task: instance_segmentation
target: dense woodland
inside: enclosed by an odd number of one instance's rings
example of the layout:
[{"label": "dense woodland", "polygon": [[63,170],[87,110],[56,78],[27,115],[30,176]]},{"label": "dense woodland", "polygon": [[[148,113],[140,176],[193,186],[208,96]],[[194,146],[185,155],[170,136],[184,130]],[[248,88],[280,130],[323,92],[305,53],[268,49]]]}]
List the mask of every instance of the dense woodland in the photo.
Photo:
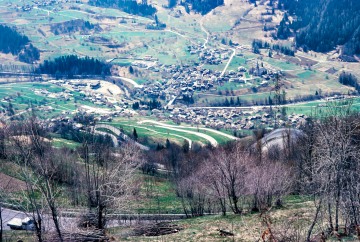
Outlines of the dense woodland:
[{"label": "dense woodland", "polygon": [[65,77],[71,78],[78,75],[101,75],[103,76],[110,75],[110,66],[96,59],[88,57],[82,58],[78,57],[74,55],[70,55],[68,56],[64,56],[56,58],[53,60],[46,60],[38,67],[37,72],[43,74],[49,74],[58,77],[67,76]]},{"label": "dense woodland", "polygon": [[203,15],[204,15],[208,13],[213,9],[224,4],[224,0],[182,0],[181,3],[181,4],[185,6],[186,10],[189,11],[189,5],[191,5],[193,11],[194,11]]},{"label": "dense woodland", "polygon": [[350,86],[355,88],[356,91],[360,92],[360,86],[358,80],[355,75],[346,72],[342,72],[339,77],[339,82],[344,85]]},{"label": "dense woodland", "polygon": [[[352,0],[301,0],[297,1],[289,0],[279,0],[279,7],[287,10],[289,14],[297,18],[289,25],[296,33],[296,43],[298,47],[302,47],[306,50],[308,49],[320,52],[325,52],[333,50],[339,45],[344,45],[342,49],[344,55],[360,54],[360,2]],[[286,26],[287,19],[284,19],[280,26],[281,28],[280,34],[284,39],[289,35],[289,31]]]},{"label": "dense woodland", "polygon": [[101,31],[101,27],[97,24],[93,24],[88,21],[86,21],[79,19],[75,19],[77,20],[72,20],[61,23],[52,24],[50,28],[51,32],[55,34],[56,35],[73,33],[79,31],[84,34],[89,32],[91,30],[97,31]]},{"label": "dense woodland", "polygon": [[135,102],[132,104],[132,108],[135,110],[139,109],[141,105],[142,106],[146,105],[147,106],[149,110],[157,109],[161,109],[161,102],[160,102],[155,99],[148,101],[144,100],[139,102]]},{"label": "dense woodland", "polygon": [[40,59],[40,53],[38,49],[31,44],[27,36],[23,35],[19,33],[14,29],[4,25],[0,25],[0,52],[7,54],[11,54],[18,57],[20,61],[27,63],[32,63]]},{"label": "dense woodland", "polygon": [[88,4],[101,7],[117,8],[127,13],[137,15],[149,17],[152,17],[156,12],[156,8],[155,8],[151,5],[147,3],[147,0],[143,0],[139,3],[138,1],[134,0],[89,0]]},{"label": "dense woodland", "polygon": [[260,54],[260,49],[269,49],[269,57],[272,57],[272,50],[276,52],[279,52],[285,55],[292,56],[296,55],[295,54],[295,50],[292,49],[294,48],[290,48],[286,46],[277,44],[271,44],[268,42],[256,39],[254,41],[253,39],[252,46],[253,52],[257,54]]}]

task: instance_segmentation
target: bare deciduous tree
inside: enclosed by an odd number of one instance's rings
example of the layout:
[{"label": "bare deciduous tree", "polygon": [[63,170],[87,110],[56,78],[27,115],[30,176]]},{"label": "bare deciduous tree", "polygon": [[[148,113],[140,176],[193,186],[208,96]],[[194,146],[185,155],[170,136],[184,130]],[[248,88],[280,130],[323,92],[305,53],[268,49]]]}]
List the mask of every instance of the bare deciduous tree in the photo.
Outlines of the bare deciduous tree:
[{"label": "bare deciduous tree", "polygon": [[43,237],[42,233],[43,229],[42,207],[36,197],[36,192],[40,191],[50,211],[51,215],[59,240],[63,242],[59,221],[57,200],[57,196],[59,192],[59,188],[53,178],[55,171],[52,160],[52,149],[49,143],[43,135],[45,133],[37,123],[35,118],[31,118],[28,122],[20,123],[14,132],[11,140],[14,145],[15,156],[19,165],[21,166],[21,174],[27,186],[25,199],[27,197],[32,212],[37,236],[39,241],[43,241]]}]

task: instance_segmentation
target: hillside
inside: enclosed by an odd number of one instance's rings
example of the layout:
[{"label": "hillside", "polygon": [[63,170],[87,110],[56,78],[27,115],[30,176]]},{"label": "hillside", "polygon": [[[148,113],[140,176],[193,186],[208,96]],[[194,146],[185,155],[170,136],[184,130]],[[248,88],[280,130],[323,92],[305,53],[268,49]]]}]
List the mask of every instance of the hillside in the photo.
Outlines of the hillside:
[{"label": "hillside", "polygon": [[13,28],[4,25],[0,25],[0,51],[6,54],[10,53],[15,56],[18,56],[19,60],[26,63],[31,63],[35,61],[39,60],[40,55],[39,50],[32,45],[28,37],[17,32],[17,30]]},{"label": "hillside", "polygon": [[89,4],[96,6],[103,7],[116,8],[121,10],[127,13],[132,14],[149,17],[151,17],[156,13],[156,9],[152,6],[147,3],[147,0],[140,2],[142,3],[138,3],[138,1],[134,0],[105,0],[89,0]]},{"label": "hillside", "polygon": [[188,4],[190,4],[192,9],[193,10],[198,13],[205,14],[209,13],[212,9],[216,9],[215,8],[224,4],[224,0],[187,0],[182,3],[185,7],[187,10],[188,8]]},{"label": "hillside", "polygon": [[305,49],[309,49],[319,52],[326,52],[334,50],[337,46],[341,46],[342,54],[351,56],[355,54],[360,54],[360,2],[351,0],[319,0],[315,1],[311,0],[302,0],[298,1],[286,0],[279,0],[279,7],[287,10],[289,14],[295,17],[295,20],[290,25],[293,30],[296,31],[296,45]]}]

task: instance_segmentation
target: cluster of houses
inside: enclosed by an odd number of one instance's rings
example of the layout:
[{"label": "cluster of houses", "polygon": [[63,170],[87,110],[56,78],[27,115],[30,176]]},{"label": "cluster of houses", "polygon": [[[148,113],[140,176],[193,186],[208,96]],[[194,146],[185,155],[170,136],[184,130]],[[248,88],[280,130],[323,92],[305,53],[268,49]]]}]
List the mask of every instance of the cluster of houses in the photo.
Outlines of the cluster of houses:
[{"label": "cluster of houses", "polygon": [[137,115],[136,112],[130,109],[122,109],[110,112],[105,113],[100,113],[95,111],[95,109],[91,109],[90,107],[82,106],[75,111],[63,111],[62,114],[56,117],[49,119],[43,121],[44,125],[49,128],[56,126],[62,123],[72,124],[73,129],[82,129],[83,125],[75,120],[74,117],[79,116],[89,115],[93,114],[94,115],[94,119],[92,119],[96,122],[110,122],[116,117],[127,117],[129,118],[134,116]]},{"label": "cluster of houses", "polygon": [[159,97],[165,100],[170,100],[174,97],[181,99],[182,95],[191,96],[196,91],[205,91],[216,92],[216,87],[226,82],[231,81],[242,83],[246,83],[247,81],[244,73],[248,70],[244,67],[234,71],[229,71],[222,75],[220,71],[216,71],[205,68],[201,66],[194,66],[184,65],[180,66],[174,65],[160,65],[155,67],[157,71],[160,72],[163,80],[162,82],[150,82],[135,90],[135,98],[147,96],[151,98],[155,98]]},{"label": "cluster of houses", "polygon": [[[50,93],[53,95],[61,97],[66,96],[68,97],[73,96],[70,92],[74,91],[79,93],[82,101],[88,101],[96,105],[100,106],[113,108],[117,106],[121,108],[127,108],[128,102],[120,98],[116,98],[110,95],[106,95],[103,93],[95,91],[101,87],[100,81],[91,81],[91,82],[83,80],[53,80],[49,82],[58,86],[63,87],[63,91],[58,93]],[[44,90],[43,91],[48,92]],[[47,94],[43,93],[41,94]]]},{"label": "cluster of houses", "polygon": [[[210,128],[217,129],[225,129],[237,131],[240,130],[250,130],[262,127],[272,127],[275,123],[275,121],[282,126],[287,126],[298,127],[306,122],[307,116],[302,114],[293,114],[289,115],[284,119],[281,114],[272,112],[269,108],[265,107],[256,109],[254,108],[244,108],[240,109],[236,108],[228,108],[224,109],[220,108],[191,108],[184,106],[177,107],[172,110],[167,118],[171,119],[176,123],[185,123],[193,125],[203,125]],[[166,118],[164,111],[158,110],[153,110],[152,115],[160,119]]]},{"label": "cluster of houses", "polygon": [[191,55],[198,55],[199,60],[201,64],[219,65],[220,64],[229,59],[232,53],[232,51],[228,49],[220,48],[214,48],[216,49],[209,48],[205,48],[204,49],[202,45],[191,45],[193,46],[188,46],[188,50]]},{"label": "cluster of houses", "polygon": [[[57,5],[61,3],[77,2],[81,2],[78,0],[57,0],[36,0],[21,6],[16,4],[16,5],[13,6],[18,10],[25,11],[23,12],[30,11],[35,7],[45,7],[50,6]],[[11,3],[7,6],[11,7],[12,5]]]},{"label": "cluster of houses", "polygon": [[52,98],[60,100],[69,101],[73,96],[73,95],[70,90],[67,90],[67,89],[62,92],[57,93],[51,92],[45,89],[32,89],[32,91],[37,95]]},{"label": "cluster of houses", "polygon": [[[275,74],[279,71],[270,66],[267,66],[254,59],[249,59],[245,66],[240,66],[234,70],[229,69],[223,73],[218,70],[214,70],[207,68],[202,64],[208,64],[217,65],[228,59],[232,52],[231,50],[223,49],[218,49],[204,48],[200,45],[189,46],[189,54],[198,54],[200,62],[199,65],[174,65],[162,64],[157,61],[152,61],[150,56],[147,61],[136,61],[132,64],[141,69],[158,73],[157,75],[161,76],[161,82],[149,82],[135,90],[135,99],[141,99],[145,96],[152,98],[160,98],[168,102],[175,98],[179,101],[186,97],[192,97],[194,93],[198,91],[217,94],[217,87],[227,82],[232,82],[246,84],[249,88],[254,87],[265,87],[270,85],[270,80],[275,78]],[[240,52],[236,55],[242,55]]]}]

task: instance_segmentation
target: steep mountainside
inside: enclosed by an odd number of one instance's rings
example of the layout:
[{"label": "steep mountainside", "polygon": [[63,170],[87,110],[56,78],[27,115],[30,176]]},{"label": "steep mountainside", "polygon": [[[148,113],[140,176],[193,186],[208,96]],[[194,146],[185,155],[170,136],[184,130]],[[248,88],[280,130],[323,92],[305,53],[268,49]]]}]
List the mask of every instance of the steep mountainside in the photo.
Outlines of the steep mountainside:
[{"label": "steep mountainside", "polygon": [[127,13],[137,15],[149,17],[151,17],[156,13],[156,9],[153,6],[148,4],[146,0],[142,0],[140,4],[137,0],[89,0],[88,4],[101,7],[117,8]]},{"label": "steep mountainside", "polygon": [[209,12],[213,9],[224,4],[224,0],[186,0],[182,3],[185,4],[189,4],[191,5],[193,10],[196,12],[203,14],[207,14]]},{"label": "steep mountainside", "polygon": [[360,54],[360,1],[354,0],[300,0],[296,1],[292,0],[279,0],[279,8],[282,8],[288,11],[289,15],[295,16],[295,20],[289,25],[296,33],[296,46],[320,52],[325,52],[333,50],[337,45],[343,45],[342,54],[347,55]]},{"label": "steep mountainside", "polygon": [[16,29],[4,25],[0,25],[0,52],[7,54],[10,53],[13,55],[17,55],[19,60],[26,63],[31,63],[34,61],[39,60],[40,56],[39,50],[32,45],[28,37],[18,33]]}]

